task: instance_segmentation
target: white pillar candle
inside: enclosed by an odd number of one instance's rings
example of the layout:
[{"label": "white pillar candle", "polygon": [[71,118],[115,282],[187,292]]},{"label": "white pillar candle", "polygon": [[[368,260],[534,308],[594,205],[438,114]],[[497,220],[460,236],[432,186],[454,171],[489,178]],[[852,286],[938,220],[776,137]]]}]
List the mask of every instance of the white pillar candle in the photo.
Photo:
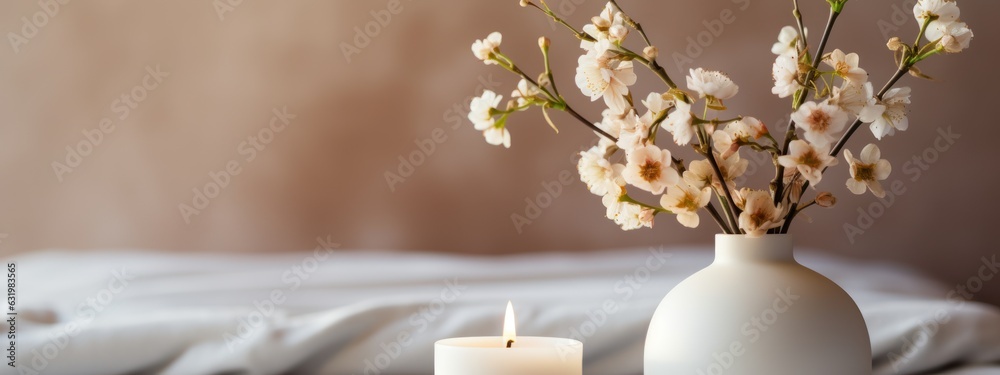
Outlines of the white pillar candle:
[{"label": "white pillar candle", "polygon": [[438,341],[435,345],[435,356],[434,361],[435,375],[582,375],[582,346],[580,341],[562,338],[540,337],[517,337],[514,333],[512,306],[509,304],[504,326],[504,336],[451,338]]}]

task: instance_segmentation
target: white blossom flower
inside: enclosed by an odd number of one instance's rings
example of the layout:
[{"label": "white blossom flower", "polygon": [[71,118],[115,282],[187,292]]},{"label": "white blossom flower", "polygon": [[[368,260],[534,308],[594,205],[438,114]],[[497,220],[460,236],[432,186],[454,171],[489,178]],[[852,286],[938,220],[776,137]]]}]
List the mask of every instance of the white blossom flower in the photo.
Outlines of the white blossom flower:
[{"label": "white blossom flower", "polygon": [[739,227],[744,230],[749,237],[759,237],[766,234],[767,230],[781,226],[784,221],[782,218],[782,204],[775,206],[769,193],[761,190],[744,189],[740,194],[744,203],[743,211],[739,217]]},{"label": "white blossom flower", "polygon": [[609,194],[602,197],[602,202],[607,208],[606,214],[607,218],[611,219],[625,231],[637,229],[644,227],[652,228],[655,211],[649,208],[643,207],[633,203],[627,202],[622,202],[619,195]]},{"label": "white blossom flower", "polygon": [[646,122],[637,117],[634,110],[630,110],[624,115],[620,116],[620,133],[617,143],[618,147],[626,151],[626,154],[630,154],[633,150],[645,146],[648,140],[651,123]]},{"label": "white blossom flower", "polygon": [[485,90],[481,96],[472,99],[470,103],[470,110],[468,116],[469,120],[473,123],[476,130],[482,131],[487,143],[494,145],[502,145],[508,148],[510,147],[510,134],[503,124],[498,124],[494,118],[492,113],[500,103],[503,98],[490,90]]},{"label": "white blossom flower", "polygon": [[679,176],[676,170],[672,168],[671,154],[669,150],[661,149],[652,144],[635,149],[626,156],[627,163],[622,174],[626,182],[643,190],[656,194],[662,194],[666,187],[677,183]]},{"label": "white blossom flower", "polygon": [[[798,54],[797,46],[799,35],[797,28],[793,26],[785,26],[779,31],[778,40],[772,47],[771,52],[777,55],[794,54]],[[806,32],[808,34],[807,29]]]},{"label": "white blossom flower", "polygon": [[648,109],[647,115],[651,118],[673,107],[674,105],[674,100],[668,95],[651,92],[644,101],[642,100],[643,105]]},{"label": "white blossom flower", "polygon": [[512,91],[511,97],[516,98],[518,107],[526,106],[530,100],[541,93],[540,89],[533,84],[529,83],[526,79],[519,80],[516,90]]},{"label": "white blossom flower", "polygon": [[722,176],[727,182],[731,190],[735,190],[736,187],[735,182],[736,179],[744,175],[749,165],[749,161],[741,158],[739,151],[733,154],[728,158],[722,160],[716,152],[716,156]]},{"label": "white blossom flower", "polygon": [[838,161],[835,157],[829,155],[830,146],[814,146],[805,141],[799,140],[794,140],[789,145],[789,154],[778,157],[779,164],[787,168],[795,168],[814,187],[820,182],[823,170],[827,167],[836,165]]},{"label": "white blossom flower", "polygon": [[602,196],[612,194],[617,196],[621,194],[625,182],[621,175],[625,167],[621,164],[612,164],[606,157],[606,149],[601,145],[597,145],[588,150],[580,153],[581,158],[578,162],[578,170],[580,175],[581,181],[585,183],[591,193]]},{"label": "white blossom flower", "polygon": [[797,127],[805,130],[805,139],[811,143],[818,146],[828,145],[835,141],[834,134],[843,130],[848,120],[847,113],[842,110],[838,107],[830,104],[826,101],[819,103],[809,101],[803,104],[791,117]]},{"label": "white blossom flower", "polygon": [[741,143],[748,141],[735,133],[737,131],[728,126],[724,129],[715,131],[712,136],[713,146],[714,150],[720,151],[720,158],[727,158],[734,153],[741,147]]},{"label": "white blossom flower", "polygon": [[749,134],[752,138],[757,139],[768,135],[769,133],[766,124],[756,118],[747,116],[733,123],[736,126]]},{"label": "white blossom flower", "polygon": [[[928,17],[938,17],[932,23],[936,22],[946,24],[956,21],[960,15],[960,10],[955,2],[951,0],[918,0],[913,9],[914,15],[919,25],[922,25]],[[938,38],[929,38],[931,42]]]},{"label": "white blossom flower", "polygon": [[803,88],[802,84],[799,81],[799,58],[798,53],[788,53],[777,56],[775,62],[772,67],[772,75],[775,82],[772,93],[782,98],[794,95],[799,90]]},{"label": "white blossom flower", "polygon": [[470,103],[470,110],[468,114],[468,118],[474,125],[476,130],[484,130],[494,126],[495,120],[492,113],[502,101],[502,97],[490,90],[485,90],[480,97],[473,98]]},{"label": "white blossom flower", "polygon": [[629,150],[639,145],[644,145],[650,135],[651,127],[661,116],[665,116],[665,112],[674,106],[674,101],[672,97],[665,94],[654,93],[649,94],[642,102],[647,107],[647,112],[637,119],[641,122],[637,124],[632,131],[624,132],[622,137],[619,137],[619,143],[621,147]]},{"label": "white blossom flower", "polygon": [[487,142],[492,145],[502,145],[506,148],[510,148],[511,141],[511,137],[509,132],[505,126],[493,126],[482,131]]},{"label": "white blossom flower", "polygon": [[908,119],[906,115],[906,107],[910,102],[910,95],[911,89],[907,87],[892,89],[886,92],[880,104],[884,107],[884,111],[871,122],[870,128],[876,138],[881,140],[885,135],[893,135],[896,130],[905,131],[908,127]]},{"label": "white blossom flower", "polygon": [[857,84],[867,82],[868,78],[867,72],[863,69],[859,67],[859,55],[855,53],[846,54],[839,49],[835,49],[822,61],[826,64],[834,68],[834,73],[839,77]]},{"label": "white blossom flower", "polygon": [[969,47],[973,34],[965,22],[960,22],[942,23],[935,21],[926,30],[925,35],[932,41],[939,41],[939,44],[944,51],[948,53],[958,53]]},{"label": "white blossom flower", "polygon": [[579,57],[576,78],[576,83],[583,93],[588,96],[594,101],[603,96],[604,100],[608,107],[619,113],[624,113],[629,107],[628,103],[625,98],[629,91],[628,87],[636,82],[636,76],[633,70],[633,65],[631,61],[623,61],[615,59],[601,59],[587,54]]},{"label": "white blossom flower", "polygon": [[498,49],[501,44],[502,36],[499,32],[493,32],[487,36],[487,38],[480,40],[476,40],[473,44],[471,48],[474,54],[479,60],[483,61],[487,64],[497,64],[497,62],[490,59],[491,54]]},{"label": "white blossom flower", "polygon": [[599,58],[603,56],[611,46],[611,42],[619,44],[624,40],[629,31],[625,26],[622,14],[609,2],[605,6],[601,13],[591,19],[591,23],[585,25],[582,29],[582,31],[597,41],[582,40],[580,45],[587,53]]},{"label": "white blossom flower", "polygon": [[887,179],[891,172],[891,165],[888,160],[881,159],[880,150],[875,144],[868,144],[862,151],[859,159],[855,159],[850,150],[844,149],[844,155],[850,166],[850,173],[851,177],[847,180],[847,187],[852,193],[860,195],[865,193],[866,189],[870,189],[875,196],[881,198],[885,197],[885,192],[879,181]]},{"label": "white blossom flower", "polygon": [[699,224],[699,220],[698,210],[704,207],[710,202],[711,196],[711,191],[708,187],[701,188],[683,182],[668,187],[667,194],[661,196],[660,205],[675,214],[679,223],[684,226],[690,228],[696,228]]},{"label": "white blossom flower", "polygon": [[693,124],[693,116],[691,112],[691,105],[683,100],[679,100],[675,102],[675,110],[664,120],[664,129],[673,134],[673,138],[676,144],[683,146],[689,144],[695,134],[695,130]]},{"label": "white blossom flower", "polygon": [[650,208],[642,207],[636,205],[632,205],[638,208],[634,221],[635,220],[639,225],[636,229],[643,227],[652,228],[654,223],[654,219],[656,211]]},{"label": "white blossom flower", "polygon": [[594,124],[599,128],[616,138],[620,137],[622,126],[622,120],[627,114],[618,113],[610,109],[604,109],[602,112],[602,122]]},{"label": "white blossom flower", "polygon": [[700,189],[713,185],[716,180],[714,170],[708,160],[696,160],[690,162],[688,167],[683,174],[683,180],[688,184]]},{"label": "white blossom flower", "polygon": [[768,132],[765,125],[757,119],[752,117],[746,117],[730,123],[723,129],[715,131],[712,136],[713,144],[714,149],[719,152],[721,158],[726,159],[737,151],[741,145],[768,134]]},{"label": "white blossom flower", "polygon": [[841,87],[834,87],[828,102],[839,107],[851,115],[859,117],[865,123],[871,123],[884,112],[885,106],[879,104],[874,94],[873,87],[871,82],[867,82],[860,84],[845,80]]},{"label": "white blossom flower", "polygon": [[[688,168],[683,174],[683,178],[685,182],[693,186],[700,188],[711,186],[718,191],[722,191],[722,186],[709,160],[705,159],[690,162]],[[728,186],[731,190],[735,189],[736,185],[734,180],[744,174],[750,162],[741,158],[737,151],[729,159],[721,159],[717,153],[715,154],[719,167],[721,173]]]},{"label": "white blossom flower", "polygon": [[698,93],[700,98],[710,97],[721,101],[729,99],[738,93],[739,87],[724,73],[717,71],[708,71],[701,68],[691,69],[687,78],[687,85],[689,89]]}]

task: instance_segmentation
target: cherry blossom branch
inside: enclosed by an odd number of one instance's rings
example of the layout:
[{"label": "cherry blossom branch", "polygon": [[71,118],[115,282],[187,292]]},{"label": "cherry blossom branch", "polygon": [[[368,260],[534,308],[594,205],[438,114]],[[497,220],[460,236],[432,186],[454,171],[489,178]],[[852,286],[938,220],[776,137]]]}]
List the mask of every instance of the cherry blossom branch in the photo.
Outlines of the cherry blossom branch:
[{"label": "cherry blossom branch", "polygon": [[618,46],[619,50],[613,50],[623,56],[625,56],[640,62],[656,75],[671,89],[676,89],[677,86],[663,67],[658,64],[655,60],[656,59],[650,60],[622,46]]},{"label": "cherry blossom branch", "polygon": [[[801,94],[797,93],[793,105],[793,111],[797,110],[805,101],[808,96],[809,88],[808,83],[812,82],[816,70],[817,70],[830,35],[840,12],[836,7],[832,6],[828,21],[816,53],[812,63],[812,67],[806,76],[807,85],[802,89]],[[783,194],[784,186],[783,176],[785,167],[778,164],[776,171],[776,176],[772,183],[776,186],[774,198],[774,204],[778,204]],[[795,135],[795,124],[794,120],[789,120],[789,124],[786,133],[782,149],[782,155],[787,154],[791,143]],[[805,39],[805,35],[801,33],[800,38]]]},{"label": "cherry blossom branch", "polygon": [[639,32],[642,37],[647,45],[648,46],[652,46],[650,40],[647,36],[642,27],[641,24],[635,21],[617,4],[616,0],[610,0],[610,3],[622,13],[623,17],[623,21],[638,32]]},{"label": "cherry blossom branch", "polygon": [[575,118],[600,135],[616,143],[618,139],[598,127],[593,123],[589,121],[577,112],[560,96],[551,94],[545,87],[541,86],[534,80],[514,65],[507,66],[503,64],[500,64],[512,72],[520,76],[529,83],[542,90],[545,94],[549,96],[551,100],[549,103],[556,105],[549,107],[564,111],[571,114]]},{"label": "cherry blossom branch", "polygon": [[[855,121],[847,131],[838,141],[832,149],[830,155],[835,157],[838,155],[849,139],[860,126],[863,123],[859,117]],[[880,91],[876,96],[877,100],[881,101],[883,97],[904,75],[908,73],[910,69],[910,65],[902,65],[899,69]]]},{"label": "cherry blossom branch", "polygon": [[[909,72],[911,65],[904,63],[884,86],[876,96],[877,100],[881,101],[885,94],[905,75]],[[830,156],[837,157],[850,138],[863,122],[858,118],[836,144],[830,152]],[[780,233],[787,233],[792,221],[798,213],[806,207],[798,208],[798,202],[793,203],[782,227]],[[806,181],[802,186],[800,196],[809,186],[809,181]],[[823,173],[828,168],[824,168]]]},{"label": "cherry blossom branch", "polygon": [[569,24],[564,20],[553,12],[551,10],[544,0],[539,0],[544,8],[540,7],[532,1],[522,1],[522,6],[531,6],[541,11],[545,14],[551,18],[556,22],[564,26],[568,29],[572,31],[577,38],[582,40],[595,41],[593,37],[590,36],[585,33],[579,31]]},{"label": "cherry blossom branch", "polygon": [[595,124],[590,122],[571,107],[564,102],[562,103],[566,106],[562,109],[569,113],[575,118],[586,125],[593,130],[602,136],[609,140],[613,142],[617,142],[619,140],[605,131],[596,126]]},{"label": "cherry blossom branch", "polygon": [[[652,71],[672,89],[677,87],[676,85],[663,68],[658,63],[655,56],[651,56],[647,59],[623,47],[619,47],[624,50],[628,51]],[[644,30],[639,22],[635,21],[619,6],[615,0],[610,0],[611,4],[620,11],[623,16],[623,21],[638,32],[648,47],[654,47]]]}]

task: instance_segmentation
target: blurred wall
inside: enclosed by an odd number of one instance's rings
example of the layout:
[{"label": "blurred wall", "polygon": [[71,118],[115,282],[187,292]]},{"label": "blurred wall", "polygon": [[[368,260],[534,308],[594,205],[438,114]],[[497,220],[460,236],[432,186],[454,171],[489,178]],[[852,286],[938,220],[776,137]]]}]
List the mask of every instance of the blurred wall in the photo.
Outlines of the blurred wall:
[{"label": "blurred wall", "polygon": [[[624,233],[603,217],[603,206],[578,180],[571,155],[595,139],[568,116],[555,114],[562,134],[554,134],[535,110],[512,118],[513,148],[506,150],[488,145],[464,118],[467,100],[486,86],[508,96],[517,80],[500,69],[483,66],[469,52],[471,42],[495,30],[504,32],[504,50],[530,72],[541,69],[535,41],[540,34],[552,37],[559,85],[573,104],[596,121],[601,109],[588,104],[572,83],[578,42],[536,12],[518,7],[516,1],[403,1],[394,7],[387,1],[80,1],[61,3],[18,0],[0,4],[0,28],[7,36],[0,50],[0,161],[5,178],[0,179],[0,251],[7,253],[54,247],[85,248],[133,247],[197,251],[255,252],[312,248],[317,236],[330,236],[345,247],[411,249],[482,253],[596,249],[665,244],[710,243],[715,229],[705,214],[699,230],[684,230],[669,217],[660,217],[655,229]],[[910,129],[879,143],[904,191],[880,204],[871,195],[853,196],[842,186],[847,174],[843,164],[828,175],[821,186],[841,198],[836,210],[812,210],[793,226],[799,243],[844,255],[911,265],[952,283],[975,275],[982,257],[995,255],[994,232],[999,205],[994,197],[997,128],[993,108],[998,25],[988,17],[1000,10],[1000,2],[963,0],[963,17],[977,33],[971,50],[959,55],[932,58],[921,68],[937,82],[903,78],[914,90]],[[762,118],[773,130],[781,128],[790,105],[770,94],[771,46],[781,26],[792,23],[789,2],[750,0],[649,2],[623,0],[621,4],[641,21],[661,51],[661,62],[679,83],[687,68],[698,66],[727,71],[741,87],[740,96],[726,103],[736,112]],[[856,52],[878,87],[895,69],[882,31],[911,40],[917,31],[910,10],[913,0],[850,2],[829,45]],[[594,0],[551,0],[572,23],[582,25],[604,5]],[[804,0],[802,6],[815,43],[827,15],[824,1]],[[515,227],[512,214],[528,215],[526,198],[546,205],[528,226]],[[640,72],[639,97],[661,88],[648,72]],[[848,146],[856,152],[873,138],[865,127]],[[1000,302],[1000,286],[989,284],[977,297]],[[757,180],[768,180],[773,172],[767,164],[755,164]],[[864,233],[848,237],[843,225],[857,225]],[[386,172],[398,173],[403,180],[387,181]],[[548,202],[545,185],[558,193]],[[938,140],[950,131],[958,139]],[[558,182],[569,173],[572,184]]]}]

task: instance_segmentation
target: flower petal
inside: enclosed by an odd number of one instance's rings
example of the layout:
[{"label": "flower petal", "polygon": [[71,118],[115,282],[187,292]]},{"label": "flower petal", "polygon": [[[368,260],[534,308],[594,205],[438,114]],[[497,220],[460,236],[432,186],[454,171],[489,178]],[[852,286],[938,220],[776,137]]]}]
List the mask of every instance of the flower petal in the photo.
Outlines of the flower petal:
[{"label": "flower petal", "polygon": [[864,182],[857,180],[853,178],[848,178],[846,184],[847,188],[853,193],[857,195],[861,195],[865,193],[867,186]]},{"label": "flower petal", "polygon": [[886,194],[881,184],[877,181],[865,181],[868,187],[876,197],[880,198],[884,198]]},{"label": "flower petal", "polygon": [[861,153],[860,158],[862,162],[868,164],[872,164],[878,162],[881,158],[880,151],[876,144],[871,143],[864,147]]},{"label": "flower petal", "polygon": [[700,217],[697,213],[685,212],[686,213],[681,213],[677,215],[677,219],[680,224],[686,227],[690,228],[694,228],[698,227],[700,221]]},{"label": "flower petal", "polygon": [[888,178],[891,173],[892,169],[890,162],[888,160],[882,159],[877,162],[875,168],[875,176],[877,180],[884,180]]}]

